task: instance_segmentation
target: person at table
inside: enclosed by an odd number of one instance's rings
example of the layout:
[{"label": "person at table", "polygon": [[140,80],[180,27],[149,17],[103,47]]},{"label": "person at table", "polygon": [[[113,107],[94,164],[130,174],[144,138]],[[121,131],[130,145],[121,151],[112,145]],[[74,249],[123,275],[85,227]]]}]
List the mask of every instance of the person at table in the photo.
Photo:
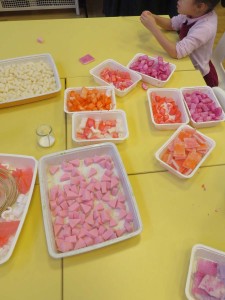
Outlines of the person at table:
[{"label": "person at table", "polygon": [[[213,46],[217,30],[217,16],[214,10],[215,6],[221,1],[218,0],[178,0],[177,7],[178,15],[173,17],[170,19],[153,14],[149,11],[143,11],[140,17],[142,24],[153,34],[160,44],[169,55],[174,58],[180,59],[189,55],[195,68],[199,70],[203,76],[205,81],[208,86],[218,86],[218,78],[217,73],[210,59],[212,54]],[[178,42],[173,42],[168,39],[160,29],[159,27],[166,30],[171,30],[178,31],[180,39]]]}]

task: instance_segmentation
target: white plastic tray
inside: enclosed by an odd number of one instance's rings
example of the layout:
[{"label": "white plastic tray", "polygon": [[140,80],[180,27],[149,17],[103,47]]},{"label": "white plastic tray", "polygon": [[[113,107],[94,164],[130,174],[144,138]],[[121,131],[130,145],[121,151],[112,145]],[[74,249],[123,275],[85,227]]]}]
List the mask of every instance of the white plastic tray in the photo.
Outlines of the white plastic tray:
[{"label": "white plastic tray", "polygon": [[188,272],[185,289],[185,293],[188,300],[196,300],[197,298],[193,295],[191,290],[192,290],[193,275],[194,271],[195,273],[197,260],[201,258],[204,259],[216,262],[217,263],[221,263],[225,264],[225,252],[220,251],[216,249],[200,244],[195,244],[192,249]]},{"label": "white plastic tray", "polygon": [[[78,144],[81,145],[85,145],[89,144],[107,142],[120,143],[124,141],[124,140],[128,138],[129,134],[127,123],[126,114],[123,110],[112,110],[110,111],[104,111],[82,112],[77,112],[72,115],[72,140]],[[84,119],[85,118],[91,118],[97,121],[118,120],[121,124],[122,130],[121,135],[123,136],[116,138],[110,138],[88,139],[80,139],[76,137],[76,134],[79,127],[82,119]]]},{"label": "white plastic tray", "polygon": [[1,154],[0,155],[0,164],[10,165],[9,166],[11,169],[22,168],[32,168],[33,172],[33,176],[31,184],[30,189],[26,195],[26,204],[25,204],[23,212],[20,219],[19,225],[15,234],[10,244],[10,247],[6,254],[2,257],[0,253],[0,264],[2,264],[9,260],[13,252],[15,247],[21,231],[27,214],[30,203],[32,196],[36,178],[37,170],[37,163],[36,159],[30,156],[17,155]]},{"label": "white plastic tray", "polygon": [[113,86],[113,84],[110,84],[105,81],[100,77],[100,73],[103,69],[107,68],[111,68],[115,70],[119,70],[124,72],[128,72],[130,75],[133,82],[133,84],[127,88],[123,90],[118,89],[114,87],[116,95],[122,97],[126,95],[132,90],[136,87],[137,83],[141,80],[142,77],[134,71],[133,71],[119,63],[112,59],[107,59],[95,67],[90,70],[90,73],[93,77],[96,83],[100,84],[101,85],[109,85]]},{"label": "white plastic tray", "polygon": [[[91,90],[96,89],[100,91],[100,92],[102,91],[106,93],[111,94],[111,98],[112,102],[111,106],[111,110],[114,110],[116,107],[116,102],[115,91],[113,87],[111,86],[97,86],[93,87],[85,87],[86,89]],[[74,112],[68,110],[67,106],[67,102],[68,96],[71,91],[75,91],[79,93],[82,89],[82,87],[69,87],[71,88],[67,88],[64,92],[64,112],[69,114],[73,114]]]},{"label": "white plastic tray", "polygon": [[168,140],[155,154],[156,159],[157,159],[162,166],[170,172],[180,178],[185,179],[191,178],[196,172],[201,165],[206,159],[212,151],[214,148],[216,144],[215,141],[198,131],[196,131],[197,133],[205,139],[207,143],[209,148],[207,153],[205,154],[201,160],[197,165],[193,171],[188,175],[183,174],[180,172],[179,172],[163,161],[162,161],[160,157],[167,148],[168,146],[176,137],[183,129],[193,129],[191,126],[187,125],[181,125],[173,134]]},{"label": "white plastic tray", "polygon": [[[180,125],[189,123],[189,118],[187,114],[185,106],[183,102],[183,98],[180,90],[175,88],[167,88],[169,89],[163,88],[153,88],[147,90],[147,95],[150,112],[151,120],[153,124],[157,129],[162,130],[170,130],[177,129]],[[180,123],[168,123],[160,124],[155,122],[153,113],[152,109],[152,105],[151,96],[152,92],[161,97],[173,98],[172,99],[174,100],[178,107],[181,113],[182,122]]]},{"label": "white plastic tray", "polygon": [[187,93],[191,93],[195,91],[200,91],[198,92],[204,93],[208,95],[210,99],[212,99],[216,105],[216,107],[220,107],[222,110],[222,108],[214,93],[212,88],[208,86],[198,86],[194,87],[185,87],[181,88],[181,91],[183,96],[183,100],[184,102],[190,118],[190,121],[193,127],[198,128],[202,128],[215,126],[219,124],[220,123],[225,121],[225,114],[223,110],[222,113],[220,120],[211,121],[201,122],[195,122],[192,117],[190,111],[184,98],[184,95]]},{"label": "white plastic tray", "polygon": [[[39,174],[41,197],[43,216],[44,223],[47,242],[49,254],[54,258],[59,258],[66,257],[86,252],[116,243],[138,235],[142,229],[142,224],[135,198],[124,167],[118,151],[115,145],[111,143],[104,143],[101,144],[83,147],[78,148],[56,153],[42,157],[39,162]],[[79,249],[61,253],[56,248],[55,239],[53,231],[53,227],[52,218],[49,206],[49,184],[59,184],[59,180],[56,176],[50,177],[49,168],[54,165],[60,165],[64,162],[78,159],[79,161],[88,158],[98,156],[106,156],[104,155],[110,156],[113,162],[115,170],[119,178],[123,192],[126,197],[125,203],[133,216],[133,224],[134,230],[131,232],[116,238],[93,245],[84,247]],[[82,168],[82,175],[85,170],[87,174],[88,170]]]},{"label": "white plastic tray", "polygon": [[[137,73],[141,75],[143,81],[148,83],[154,86],[159,87],[163,87],[170,79],[174,72],[176,68],[176,65],[171,63],[169,63],[170,70],[171,72],[169,76],[166,80],[160,80],[151,76],[136,71]],[[139,57],[144,55],[146,54],[141,53],[137,53],[128,64],[127,67],[130,68],[131,64],[135,62]],[[149,56],[147,57],[152,60],[157,61],[157,58]],[[166,64],[166,61],[165,62]]]},{"label": "white plastic tray", "polygon": [[[36,78],[36,83],[37,92],[31,94],[26,96],[23,96],[19,94],[5,101],[0,101],[0,108],[8,107],[18,105],[25,104],[53,97],[58,94],[61,89],[61,84],[56,66],[52,57],[50,54],[40,54],[36,55],[26,56],[15,58],[3,60],[0,61],[0,71],[3,75],[3,69],[5,73],[5,68],[10,68],[14,66],[17,68],[19,68],[14,75],[13,74],[14,78],[24,76],[23,82],[32,79],[32,75],[37,71],[32,68],[34,67],[29,67],[29,73],[26,79],[27,74],[24,74],[23,71],[24,65],[30,63],[40,63],[41,61],[48,65],[53,72],[55,84],[55,88],[47,92],[42,93],[38,92],[38,88],[45,83],[49,79],[45,77],[43,78],[38,77],[38,79]],[[13,79],[4,77],[3,80],[4,82],[6,78],[6,82],[2,83],[0,82],[0,99],[3,92],[5,93],[9,93],[11,85],[15,85]],[[26,84],[31,85],[31,82]],[[18,89],[21,87],[18,85]]]}]

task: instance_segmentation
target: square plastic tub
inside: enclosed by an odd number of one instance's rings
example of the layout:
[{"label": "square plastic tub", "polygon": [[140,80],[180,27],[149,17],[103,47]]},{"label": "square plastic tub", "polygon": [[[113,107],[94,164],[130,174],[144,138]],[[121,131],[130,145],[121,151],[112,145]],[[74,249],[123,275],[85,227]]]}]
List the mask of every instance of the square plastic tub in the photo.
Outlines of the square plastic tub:
[{"label": "square plastic tub", "polygon": [[[111,94],[111,109],[109,110],[114,110],[116,107],[116,102],[115,91],[113,87],[111,86],[96,86],[94,87],[85,87],[86,89],[91,90],[97,89],[98,91],[106,93],[109,97]],[[67,102],[69,95],[71,91],[74,91],[80,94],[83,87],[69,87],[71,88],[67,88],[64,92],[64,112],[71,114],[75,112],[76,111],[69,111],[67,106]]]},{"label": "square plastic tub", "polygon": [[[193,127],[198,128],[210,127],[218,125],[220,123],[225,121],[225,115],[220,104],[215,95],[212,88],[208,86],[198,86],[194,87],[185,87],[181,88],[182,96],[183,94],[183,99],[189,115],[190,119],[190,121]],[[186,93],[190,93],[197,92],[204,93],[204,94],[208,95],[209,98],[212,99],[215,104],[217,108],[221,108],[222,112],[222,113],[219,120],[211,121],[196,122],[192,117],[192,115],[185,100],[184,96]]]},{"label": "square plastic tub", "polygon": [[[123,110],[114,110],[110,111],[104,111],[82,112],[77,112],[72,115],[72,140],[78,144],[82,145],[89,144],[107,142],[120,143],[127,139],[129,135],[127,123],[126,114]],[[77,135],[78,131],[83,133],[86,127],[85,125],[88,118],[93,119],[96,123],[96,129],[98,129],[98,125],[102,121],[112,121],[116,120],[117,124],[112,127],[116,130],[111,132],[119,133],[119,136],[113,138],[107,131],[107,136],[99,138],[94,138],[97,132],[99,135],[101,131],[97,131],[91,129],[92,138],[87,139],[82,137],[78,138]]]},{"label": "square plastic tub", "polygon": [[[9,209],[4,208],[2,214],[0,212],[1,222],[6,221],[10,221],[12,217],[12,221],[19,221],[19,224],[14,234],[9,235],[9,239],[7,243],[0,247],[0,264],[2,264],[9,260],[13,252],[15,247],[21,231],[28,211],[34,188],[36,178],[37,170],[37,162],[35,158],[30,156],[4,154],[0,154],[0,165],[2,165],[11,171],[18,169],[32,169],[32,178],[30,178],[30,185],[28,191],[24,190],[20,183],[19,186],[21,186],[16,195],[16,201],[10,206],[13,210],[9,213]],[[0,190],[3,187],[0,182]],[[3,194],[1,191],[1,196]]]},{"label": "square plastic tub", "polygon": [[[189,122],[189,118],[187,114],[185,106],[183,102],[183,98],[180,90],[175,88],[167,88],[169,89],[161,88],[154,88],[152,89],[148,89],[147,92],[147,97],[150,110],[151,121],[156,128],[160,130],[171,130],[176,129],[183,124],[187,124]],[[153,93],[161,97],[172,98],[175,102],[178,107],[179,111],[181,112],[181,116],[182,122],[180,123],[162,123],[164,124],[156,123],[155,121],[152,108],[152,102],[151,97],[152,93]]]},{"label": "square plastic tub", "polygon": [[[170,70],[170,74],[166,80],[161,80],[145,74],[136,71],[137,73],[141,75],[143,81],[157,87],[163,87],[169,81],[175,70],[176,69],[176,65],[171,63],[168,63],[169,65]],[[130,69],[130,66],[136,61],[137,61],[140,56],[144,56],[146,54],[139,53],[135,55],[132,60],[128,63],[127,67]],[[157,61],[157,58],[149,56],[147,57],[152,60]],[[167,62],[163,61],[166,63],[167,63]]]},{"label": "square plastic tub", "polygon": [[41,54],[37,55],[33,55],[3,60],[0,61],[0,108],[8,107],[18,105],[25,104],[53,97],[59,93],[61,89],[61,84],[55,62],[50,54]]},{"label": "square plastic tub", "polygon": [[[204,259],[208,261],[213,262],[219,265],[224,265],[225,267],[225,252],[220,251],[216,249],[200,244],[195,244],[192,249],[188,272],[185,289],[185,293],[188,300],[195,300],[199,299],[193,294],[192,288],[193,290],[193,285],[194,275],[197,269],[197,263],[199,259]],[[217,278],[217,273],[216,276]]]},{"label": "square plastic tub", "polygon": [[[181,125],[168,140],[155,154],[156,159],[157,159],[162,166],[170,172],[180,178],[185,179],[191,178],[213,150],[216,144],[215,141],[188,125]],[[162,160],[161,157],[166,151],[171,142],[175,140],[175,139],[179,134],[179,133],[184,130],[190,130],[195,131],[195,132],[198,136],[198,140],[201,140],[201,138],[204,140],[208,147],[208,151],[204,154],[202,158],[192,171],[185,175],[169,165]]]},{"label": "square plastic tub", "polygon": [[[132,90],[136,87],[137,83],[141,80],[142,77],[140,75],[119,63],[115,61],[112,59],[107,59],[95,67],[90,70],[90,73],[93,77],[96,83],[100,84],[101,85],[110,85],[114,87],[116,95],[122,97],[126,95]],[[121,90],[115,87],[114,86],[112,83],[110,84],[101,78],[100,75],[101,71],[106,68],[110,68],[114,70],[118,70],[124,72],[128,72],[130,75],[131,79],[133,82],[133,84],[127,88],[123,90]]]},{"label": "square plastic tub", "polygon": [[[49,254],[55,259],[79,254],[101,248],[122,241],[140,234],[142,228],[142,224],[135,198],[123,164],[116,146],[110,142],[101,144],[82,147],[56,153],[42,157],[39,162],[39,175],[42,207],[44,224]],[[57,214],[62,210],[53,202],[55,198],[60,203],[59,197],[63,188],[66,192],[66,196],[72,203],[68,202],[69,207],[64,217],[69,219],[64,223],[64,220],[57,218]],[[70,231],[69,238],[71,240],[71,233],[79,237],[73,237],[73,244],[61,244],[64,237],[64,227],[56,226],[59,222],[64,225],[67,223],[67,227],[66,232]],[[72,173],[74,176],[72,180],[76,185],[76,189],[72,191],[68,190],[70,181],[68,174],[72,163],[74,167]],[[111,231],[109,236],[109,228],[105,228],[107,233],[95,222],[99,222],[106,226],[110,223],[114,232],[117,230],[123,230],[117,232],[115,236]],[[118,195],[113,196],[106,192],[106,187],[115,187],[117,181]],[[90,183],[94,184],[94,191],[92,197],[92,207],[89,200],[90,193],[86,192],[90,188]],[[104,184],[99,182],[108,181],[110,176],[115,179],[110,183]],[[106,213],[115,220],[117,225],[113,224],[113,221],[106,218]],[[71,218],[77,218],[78,213],[80,217],[79,220],[71,222]],[[103,240],[99,241],[100,230],[104,232],[102,236]],[[132,219],[132,228],[127,224]],[[92,239],[90,244],[87,240],[87,236]],[[104,196],[99,195],[96,191],[100,191]],[[70,230],[68,227],[68,223],[73,226]],[[79,197],[75,197],[73,193],[77,193]],[[119,214],[119,219],[116,219],[117,214]],[[82,217],[84,210],[86,215]],[[61,206],[66,207],[64,202]],[[93,226],[96,226],[93,233]],[[74,206],[72,210],[70,204]],[[82,235],[83,243],[80,239]],[[93,238],[96,242],[93,244]],[[122,232],[125,227],[126,231]],[[76,183],[78,179],[80,183]],[[84,193],[84,185],[86,189]],[[99,183],[101,187],[99,190]]]}]

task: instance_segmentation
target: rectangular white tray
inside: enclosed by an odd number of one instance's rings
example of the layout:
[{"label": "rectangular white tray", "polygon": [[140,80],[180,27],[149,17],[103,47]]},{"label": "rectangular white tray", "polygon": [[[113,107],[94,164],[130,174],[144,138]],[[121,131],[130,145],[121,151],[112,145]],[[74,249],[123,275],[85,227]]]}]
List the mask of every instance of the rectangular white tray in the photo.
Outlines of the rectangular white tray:
[{"label": "rectangular white tray", "polygon": [[1,257],[0,255],[0,264],[2,264],[9,260],[13,252],[15,247],[21,231],[28,211],[32,196],[34,188],[37,172],[37,167],[38,163],[34,157],[21,155],[0,154],[0,164],[6,164],[10,166],[10,167],[14,169],[19,168],[32,168],[33,172],[33,176],[31,184],[30,189],[26,195],[26,202],[17,230],[10,245],[10,247],[5,256]]},{"label": "rectangular white tray", "polygon": [[[25,104],[42,100],[56,96],[60,91],[61,89],[61,84],[56,66],[54,61],[51,55],[47,53],[46,54],[42,54],[26,56],[8,59],[4,60],[0,60],[0,69],[13,66],[24,66],[25,63],[38,63],[42,61],[50,67],[54,75],[55,85],[55,89],[45,93],[39,93],[28,96],[18,96],[15,98],[0,102],[0,108],[3,108],[18,105]],[[5,84],[13,84],[10,79],[10,83],[6,82]],[[30,73],[31,73],[35,70],[31,70]],[[30,77],[33,74],[29,74]],[[0,81],[0,86],[1,86],[1,82]],[[0,90],[3,88],[2,86]],[[1,97],[1,92],[0,95]]]},{"label": "rectangular white tray", "polygon": [[[147,90],[147,94],[148,102],[150,110],[150,114],[152,122],[155,127],[160,130],[172,130],[176,129],[180,126],[189,122],[189,118],[184,104],[183,102],[183,98],[180,90],[175,88],[167,88],[169,89],[163,88],[152,88]],[[160,124],[155,122],[152,108],[151,93],[154,93],[159,96],[162,97],[172,98],[175,102],[179,109],[181,113],[182,122],[180,123],[166,123]]]},{"label": "rectangular white tray", "polygon": [[[91,90],[97,89],[98,91],[107,93],[111,94],[111,109],[109,110],[114,110],[116,107],[116,102],[115,91],[113,87],[111,86],[95,86],[89,87],[85,86],[86,89]],[[74,92],[80,93],[82,89],[82,87],[70,87],[66,89],[65,88],[64,95],[64,112],[69,114],[73,114],[74,113],[73,111],[69,111],[67,107],[67,103],[68,97],[71,91],[76,91]]]},{"label": "rectangular white tray", "polygon": [[[41,198],[43,217],[45,230],[48,249],[50,256],[57,259],[58,258],[66,257],[86,252],[116,243],[138,235],[142,230],[142,224],[135,198],[125,169],[116,146],[111,143],[104,143],[102,144],[94,145],[77,148],[44,156],[39,160],[39,174]],[[134,230],[131,232],[119,237],[86,247],[62,253],[57,251],[55,241],[53,230],[52,218],[49,206],[49,188],[48,184],[50,179],[49,174],[49,167],[53,165],[60,164],[66,161],[77,159],[81,160],[96,156],[100,156],[105,155],[110,156],[114,164],[114,167],[120,180],[123,191],[126,198],[126,203],[130,212],[133,214],[133,222]],[[59,184],[56,179],[53,184]]]},{"label": "rectangular white tray", "polygon": [[[169,63],[169,67],[171,72],[167,79],[165,80],[161,80],[148,75],[144,74],[140,72],[134,71],[141,75],[143,81],[157,87],[162,87],[166,85],[170,79],[174,72],[176,68],[176,65],[171,63]],[[130,61],[127,66],[129,69],[132,64],[133,63],[141,56],[146,55],[142,53],[137,53]],[[157,58],[149,56],[147,57],[152,60],[157,61]]]},{"label": "rectangular white tray", "polygon": [[102,70],[106,68],[110,68],[114,70],[118,70],[124,72],[128,72],[130,75],[131,79],[133,82],[133,84],[127,88],[123,90],[118,89],[114,87],[116,95],[122,97],[126,95],[132,90],[136,87],[137,83],[141,80],[142,77],[137,72],[133,71],[112,59],[107,59],[95,67],[90,70],[90,73],[93,77],[96,83],[100,84],[101,85],[109,85],[113,86],[113,84],[109,84],[109,83],[102,79],[101,80],[100,74]]},{"label": "rectangular white tray", "polygon": [[[79,145],[86,145],[95,143],[110,142],[116,143],[120,143],[127,139],[129,135],[128,127],[127,123],[126,114],[123,110],[112,110],[110,111],[104,111],[82,112],[77,112],[72,115],[72,140],[78,144]],[[110,138],[88,139],[80,139],[76,137],[76,134],[81,122],[82,118],[91,118],[95,120],[102,121],[113,120],[117,120],[121,122],[121,127],[123,128],[123,132],[121,137],[115,138]]]}]

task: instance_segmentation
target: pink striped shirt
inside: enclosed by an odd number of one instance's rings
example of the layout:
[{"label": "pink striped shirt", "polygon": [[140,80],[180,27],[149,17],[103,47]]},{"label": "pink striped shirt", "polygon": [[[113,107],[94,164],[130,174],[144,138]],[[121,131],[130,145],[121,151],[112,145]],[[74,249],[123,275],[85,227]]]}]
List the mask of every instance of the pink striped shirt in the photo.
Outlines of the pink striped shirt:
[{"label": "pink striped shirt", "polygon": [[171,19],[173,30],[179,31],[183,23],[187,20],[187,23],[190,24],[196,22],[190,29],[186,37],[176,43],[177,57],[179,59],[189,55],[191,60],[193,64],[196,69],[200,70],[203,76],[207,75],[209,72],[209,62],[211,58],[214,41],[216,35],[217,29],[217,16],[214,10],[202,16],[197,18],[190,18],[185,15],[181,15],[176,16]]}]

